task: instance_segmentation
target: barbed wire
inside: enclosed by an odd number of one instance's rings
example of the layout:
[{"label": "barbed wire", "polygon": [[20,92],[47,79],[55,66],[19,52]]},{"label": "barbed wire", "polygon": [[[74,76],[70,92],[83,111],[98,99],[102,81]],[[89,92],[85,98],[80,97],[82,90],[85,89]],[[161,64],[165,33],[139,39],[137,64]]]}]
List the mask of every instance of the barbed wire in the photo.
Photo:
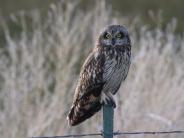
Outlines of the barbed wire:
[{"label": "barbed wire", "polygon": [[[171,131],[143,131],[127,132],[122,132],[118,131],[113,133],[113,136],[122,135],[153,135],[168,134],[179,134],[183,133],[184,135],[184,130],[175,130]],[[85,134],[79,134],[69,135],[57,136],[53,136],[37,137],[30,137],[33,138],[62,138],[75,137],[79,137],[94,136],[103,136],[104,134],[102,131],[101,133],[97,133]]]}]

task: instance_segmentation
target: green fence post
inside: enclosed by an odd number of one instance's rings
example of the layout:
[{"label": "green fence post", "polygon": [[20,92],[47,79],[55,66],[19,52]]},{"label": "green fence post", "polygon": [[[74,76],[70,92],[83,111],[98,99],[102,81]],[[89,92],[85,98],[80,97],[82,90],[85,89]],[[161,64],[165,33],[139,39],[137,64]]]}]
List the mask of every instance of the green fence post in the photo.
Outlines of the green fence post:
[{"label": "green fence post", "polygon": [[112,105],[110,104],[106,104],[108,105],[103,105],[103,138],[113,138],[113,123],[114,113],[114,109]]}]

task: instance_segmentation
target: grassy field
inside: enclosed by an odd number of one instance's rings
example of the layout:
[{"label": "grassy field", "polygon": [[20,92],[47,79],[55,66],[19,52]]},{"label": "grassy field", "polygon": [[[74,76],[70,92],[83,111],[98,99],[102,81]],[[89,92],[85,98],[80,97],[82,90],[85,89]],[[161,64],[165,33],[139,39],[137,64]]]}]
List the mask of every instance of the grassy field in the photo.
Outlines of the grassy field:
[{"label": "grassy field", "polygon": [[[115,130],[126,131],[135,131],[139,130],[144,131],[179,130],[184,128],[184,97],[183,93],[184,87],[184,62],[184,37],[174,33],[176,25],[176,21],[169,22],[165,30],[161,30],[159,25],[153,29],[141,23],[139,18],[131,19],[127,17],[119,15],[112,15],[111,10],[107,8],[103,0],[95,5],[94,8],[88,10],[84,13],[77,8],[77,3],[61,2],[56,5],[52,5],[44,20],[40,16],[39,11],[30,13],[29,17],[32,23],[28,25],[25,19],[28,16],[21,15],[12,17],[11,20],[21,27],[20,36],[16,37],[12,36],[11,30],[5,24],[4,29],[4,35],[6,43],[0,48],[0,136],[4,138],[22,138],[36,136],[46,136],[70,134],[99,132],[102,130],[101,117],[101,111],[96,115],[84,123],[76,127],[70,127],[67,125],[66,116],[70,108],[72,102],[74,91],[81,66],[87,56],[94,46],[95,39],[100,29],[109,24],[122,24],[126,26],[131,34],[133,55],[132,58],[132,63],[128,77],[126,81],[119,90],[117,98],[117,107],[115,110]],[[184,135],[174,134],[170,135],[162,135],[156,137],[160,138],[183,138]],[[142,135],[140,136],[124,136],[127,138],[155,138],[155,136]]]},{"label": "grassy field", "polygon": [[[184,1],[182,0],[106,0],[107,4],[112,6],[113,12],[117,13],[124,16],[128,16],[130,18],[134,18],[138,16],[147,24],[148,24],[153,27],[158,24],[161,23],[163,29],[172,19],[172,18],[176,18],[177,20],[177,25],[176,32],[182,33],[184,30],[184,18],[183,9]],[[33,0],[29,1],[21,0],[0,0],[0,22],[5,21],[10,24],[9,19],[10,15],[14,14],[18,14],[21,11],[30,12],[30,11],[39,9],[39,12],[45,13],[49,9],[49,5],[53,3],[57,5],[57,4],[60,0]],[[89,9],[93,8],[95,4],[94,0],[78,0],[79,5],[78,8],[89,11]],[[154,20],[155,15],[156,16],[162,16],[161,20]],[[61,0],[63,1],[68,1],[73,2],[72,0]],[[97,0],[96,0],[97,3],[99,1]]]}]

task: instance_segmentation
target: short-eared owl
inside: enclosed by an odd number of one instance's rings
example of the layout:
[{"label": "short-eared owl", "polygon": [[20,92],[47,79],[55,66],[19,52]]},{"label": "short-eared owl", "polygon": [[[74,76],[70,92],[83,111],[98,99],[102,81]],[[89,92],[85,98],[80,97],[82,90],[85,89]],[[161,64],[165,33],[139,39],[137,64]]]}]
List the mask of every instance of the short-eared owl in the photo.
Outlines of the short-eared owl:
[{"label": "short-eared owl", "polygon": [[131,53],[131,45],[130,38],[128,32],[124,26],[118,25],[109,25],[102,31],[97,39],[96,45],[94,49],[90,54],[84,63],[80,73],[80,75],[77,86],[75,91],[74,100],[70,111],[67,118],[69,122],[69,125],[74,126],[80,123],[94,115],[94,114],[100,110],[103,104],[112,103],[113,106],[116,107],[115,100],[114,102],[113,96],[118,90],[120,86],[122,81],[124,81],[127,76],[129,70]]}]

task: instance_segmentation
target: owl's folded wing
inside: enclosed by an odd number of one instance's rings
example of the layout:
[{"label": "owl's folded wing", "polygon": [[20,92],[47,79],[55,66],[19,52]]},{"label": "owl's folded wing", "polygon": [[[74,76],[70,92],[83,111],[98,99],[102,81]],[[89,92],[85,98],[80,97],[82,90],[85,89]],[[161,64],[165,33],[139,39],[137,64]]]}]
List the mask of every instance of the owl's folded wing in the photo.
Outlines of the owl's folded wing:
[{"label": "owl's folded wing", "polygon": [[73,126],[78,124],[82,122],[90,117],[100,110],[102,105],[100,101],[101,92],[103,88],[104,83],[103,80],[103,69],[104,59],[103,55],[96,57],[95,58],[94,53],[91,53],[86,60],[82,68],[82,70],[80,74],[80,78],[79,78],[77,87],[75,92],[73,104],[69,113],[68,116],[69,125],[71,125]]}]

